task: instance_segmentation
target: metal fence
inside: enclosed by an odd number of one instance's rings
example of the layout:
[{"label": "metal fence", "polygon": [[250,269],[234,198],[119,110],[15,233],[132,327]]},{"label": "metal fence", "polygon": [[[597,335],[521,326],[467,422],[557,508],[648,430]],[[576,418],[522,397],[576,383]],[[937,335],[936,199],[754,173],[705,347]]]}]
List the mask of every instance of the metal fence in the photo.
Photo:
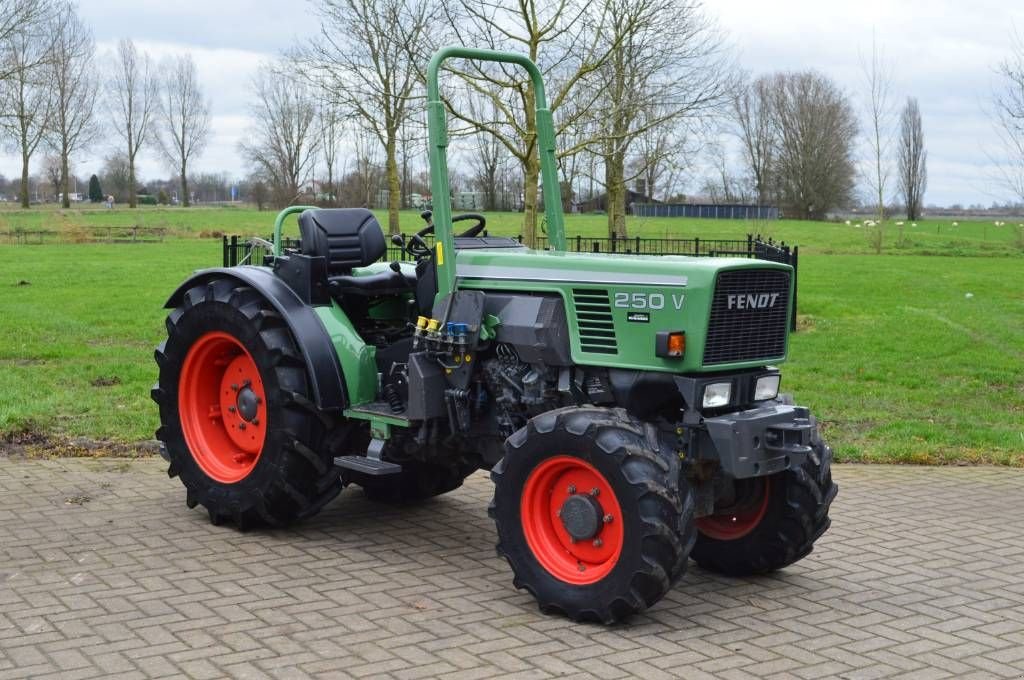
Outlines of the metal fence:
[{"label": "metal fence", "polygon": [[166,236],[167,230],[163,228],[148,228],[133,226],[122,227],[100,226],[73,226],[58,230],[15,229],[7,231],[0,231],[0,243],[23,245],[39,245],[47,243],[143,243],[162,242]]},{"label": "metal fence", "polygon": [[779,208],[774,206],[741,205],[697,204],[637,203],[633,203],[632,208],[632,214],[636,216],[649,217],[678,217],[724,219],[774,220],[779,218]]},{"label": "metal fence", "polygon": [[[793,269],[793,316],[791,322],[792,331],[796,329],[799,247],[775,241],[770,237],[766,239],[759,234],[747,234],[745,239],[712,239],[628,238],[597,238],[578,236],[568,239],[567,246],[571,252],[601,253],[631,255],[678,255],[696,257],[738,257],[771,261],[791,265]],[[228,267],[243,264],[263,265],[268,252],[262,244],[238,236],[223,236],[223,266]],[[383,261],[407,261],[411,259],[409,255],[389,241]],[[299,249],[300,239],[286,238],[282,242],[282,249]],[[547,249],[548,243],[544,236],[537,239],[537,249]],[[434,237],[428,236],[425,240],[432,247]]]}]

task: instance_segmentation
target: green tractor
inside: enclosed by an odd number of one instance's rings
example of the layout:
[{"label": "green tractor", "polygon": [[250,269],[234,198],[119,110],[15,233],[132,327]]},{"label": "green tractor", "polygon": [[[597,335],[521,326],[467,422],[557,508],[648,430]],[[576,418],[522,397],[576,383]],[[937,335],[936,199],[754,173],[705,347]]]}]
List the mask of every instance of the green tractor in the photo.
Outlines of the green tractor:
[{"label": "green tractor", "polygon": [[[488,237],[483,215],[451,216],[446,160],[446,118],[437,83],[441,63],[452,57],[515,63],[527,69],[536,91],[536,117],[544,196],[559,196],[552,120],[539,70],[523,55],[447,47],[432,57],[427,74],[433,213],[422,230],[402,245],[411,262],[379,262],[387,249],[382,228],[368,209],[289,208],[276,219],[272,252],[263,265],[199,270],[169,297],[166,340],[155,351],[160,380],[152,391],[162,419],[158,433],[170,472],[184,483],[188,507],[204,506],[214,524],[282,526],[315,514],[352,483],[380,502],[411,503],[454,490],[477,469],[489,470],[496,489],[488,512],[496,523],[499,550],[513,569],[515,586],[530,591],[544,611],[609,624],[652,606],[682,577],[690,557],[706,569],[729,575],[763,574],[800,561],[829,526],[828,509],[838,490],[830,476],[831,455],[809,410],[779,396],[780,364],[787,356],[793,280],[790,266],[757,260],[567,253],[560,201],[544,201],[550,251],[527,250],[516,239]],[[297,212],[302,246],[282,249],[282,223]]]}]

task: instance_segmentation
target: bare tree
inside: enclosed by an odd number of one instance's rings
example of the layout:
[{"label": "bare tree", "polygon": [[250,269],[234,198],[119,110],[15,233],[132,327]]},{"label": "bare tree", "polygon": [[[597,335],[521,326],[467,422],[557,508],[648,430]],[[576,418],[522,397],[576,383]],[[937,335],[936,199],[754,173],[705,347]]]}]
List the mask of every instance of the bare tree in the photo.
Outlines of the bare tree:
[{"label": "bare tree", "polygon": [[247,138],[251,141],[240,144],[241,153],[268,179],[276,203],[280,206],[291,205],[299,197],[303,185],[309,178],[315,163],[315,153],[318,145],[316,132],[317,112],[314,98],[306,85],[271,64],[264,64],[253,82],[254,104],[251,109],[256,125]]},{"label": "bare tree", "polygon": [[140,53],[130,39],[119,40],[114,74],[107,82],[107,105],[114,128],[124,144],[129,176],[128,203],[130,208],[137,207],[136,157],[147,141],[158,96],[157,81],[151,74],[150,59],[147,53]]},{"label": "bare tree", "polygon": [[737,88],[732,100],[732,113],[736,124],[735,133],[740,142],[743,157],[759,206],[769,202],[772,180],[770,175],[775,159],[775,151],[777,144],[776,130],[772,100],[772,87],[773,79],[769,76],[762,76],[748,84]]},{"label": "bare tree", "polygon": [[[601,93],[583,81],[597,71],[608,57],[609,45],[600,37],[609,20],[602,0],[522,0],[516,3],[502,3],[491,0],[441,0],[453,34],[465,44],[523,53],[540,66],[548,88],[548,108],[557,120],[556,131],[559,135],[579,122],[578,116],[559,114],[560,109],[570,103],[579,114],[590,111]],[[523,168],[523,242],[532,247],[536,241],[540,167],[534,113],[536,100],[532,82],[519,67],[511,65],[449,62],[449,70],[459,76],[465,87],[464,96],[475,96],[493,105],[476,107],[479,118],[447,97],[453,116],[470,130],[496,137]],[[574,153],[577,149],[560,149],[565,154]],[[496,110],[497,116],[487,115]]]},{"label": "bare tree", "polygon": [[329,205],[334,205],[337,198],[337,178],[338,155],[342,132],[342,113],[337,104],[332,98],[319,102],[317,112],[317,126],[319,138],[319,144],[326,171],[326,197]]},{"label": "bare tree", "polygon": [[1012,54],[999,65],[997,71],[1001,79],[1000,84],[993,97],[995,126],[1006,155],[994,159],[1000,171],[1003,184],[1014,193],[1018,200],[1024,202],[1024,37],[1014,34]]},{"label": "bare tree", "polygon": [[116,201],[124,202],[132,192],[135,187],[135,182],[132,166],[128,158],[122,151],[106,156],[99,178],[105,192],[114,196]]},{"label": "bare tree", "polygon": [[53,188],[54,201],[59,203],[63,178],[62,169],[62,161],[59,155],[51,154],[44,157],[43,162],[43,171],[46,179]]},{"label": "bare tree", "polygon": [[181,203],[185,208],[190,205],[187,170],[189,162],[203,150],[208,140],[210,129],[210,118],[209,105],[199,84],[195,64],[191,56],[186,54],[175,57],[162,66],[163,76],[159,84],[157,119],[160,125],[157,137],[162,154],[179,176],[181,191]]},{"label": "bare tree", "polygon": [[847,202],[853,197],[855,171],[853,161],[854,145],[858,131],[856,117],[847,97],[828,77],[813,71],[792,73],[781,73],[774,76],[771,82],[773,118],[778,139],[772,173],[782,205],[796,217],[804,219],[820,219],[832,208]]},{"label": "bare tree", "polygon": [[633,177],[627,176],[626,168],[632,145],[649,130],[669,125],[699,125],[718,114],[734,85],[720,34],[705,14],[700,3],[693,0],[605,0],[609,18],[609,29],[605,34],[609,56],[597,73],[592,86],[602,93],[595,111],[599,117],[599,152],[603,159],[609,235],[627,237],[625,221],[627,185],[645,170],[635,163]]},{"label": "bare tree", "polygon": [[872,190],[873,197],[876,201],[877,215],[880,229],[885,216],[886,188],[889,180],[890,170],[888,154],[892,135],[891,130],[893,111],[890,95],[892,75],[892,66],[878,46],[872,35],[872,49],[870,61],[860,60],[868,95],[865,101],[868,119],[867,140],[871,155],[872,170],[868,174],[868,183]]},{"label": "bare tree", "polygon": [[398,156],[399,135],[403,124],[415,110],[414,95],[427,61],[425,46],[433,23],[433,11],[429,0],[324,0],[315,4],[321,18],[321,36],[294,55],[300,65],[298,71],[312,82],[325,86],[328,94],[345,110],[359,118],[361,126],[372,133],[384,150],[388,192],[389,232],[398,234],[401,190]]},{"label": "bare tree", "polygon": [[[51,10],[47,0],[0,0],[0,44],[7,45],[11,40],[19,35],[33,32],[46,17]],[[3,59],[0,63],[0,82],[5,80],[20,67],[17,61],[13,62]]]},{"label": "bare tree", "polygon": [[70,208],[70,194],[69,167],[72,154],[87,148],[94,139],[98,129],[94,123],[94,110],[99,88],[94,66],[95,45],[92,34],[78,16],[76,7],[67,1],[56,6],[51,17],[50,31],[53,41],[49,62],[50,68],[49,76],[53,93],[53,106],[49,134],[50,145],[60,155],[62,178],[62,204],[64,208]]},{"label": "bare tree", "polygon": [[22,165],[18,200],[24,209],[30,206],[29,185],[29,170],[31,159],[46,135],[53,106],[53,90],[49,81],[49,58],[53,50],[47,24],[40,16],[24,16],[25,8],[21,9],[22,21],[20,30],[5,30],[10,12],[18,13],[18,8],[8,6],[12,3],[0,3],[0,62],[5,73],[0,81],[0,99],[4,104],[4,115],[0,115],[0,124],[13,149],[19,154]]},{"label": "bare tree", "polygon": [[924,192],[927,186],[927,153],[925,149],[920,110],[916,98],[908,98],[900,117],[900,130],[898,154],[899,187],[905,206],[908,220],[915,220],[920,218]]}]

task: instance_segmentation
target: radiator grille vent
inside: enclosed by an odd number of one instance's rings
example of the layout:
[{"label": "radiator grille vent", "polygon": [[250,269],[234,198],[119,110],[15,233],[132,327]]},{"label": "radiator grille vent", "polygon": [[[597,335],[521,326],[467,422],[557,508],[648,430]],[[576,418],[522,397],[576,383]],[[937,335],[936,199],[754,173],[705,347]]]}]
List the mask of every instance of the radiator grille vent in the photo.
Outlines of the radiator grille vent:
[{"label": "radiator grille vent", "polygon": [[718,273],[703,360],[705,366],[736,362],[779,358],[784,355],[788,330],[788,319],[790,284],[790,273],[782,270],[766,269],[746,269]]},{"label": "radiator grille vent", "polygon": [[609,296],[606,290],[573,289],[573,297],[576,314],[576,324],[582,352],[604,354],[618,354],[618,349]]}]

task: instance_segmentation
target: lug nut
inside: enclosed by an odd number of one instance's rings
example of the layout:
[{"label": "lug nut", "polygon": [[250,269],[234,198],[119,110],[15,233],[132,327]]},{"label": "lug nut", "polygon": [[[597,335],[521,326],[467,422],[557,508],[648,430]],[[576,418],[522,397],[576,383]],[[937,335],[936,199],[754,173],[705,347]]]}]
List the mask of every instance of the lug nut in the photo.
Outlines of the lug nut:
[{"label": "lug nut", "polygon": [[595,487],[590,490],[590,494],[593,498],[598,496],[600,492],[599,488]]},{"label": "lug nut", "polygon": [[614,518],[611,514],[605,514],[603,518],[603,522],[607,524],[612,522]]},{"label": "lug nut", "polygon": [[575,485],[569,485],[568,490],[567,490],[570,495],[575,494],[577,490]]},{"label": "lug nut", "polygon": [[237,409],[236,408],[235,406],[230,406],[229,405],[228,410],[231,413],[235,413]]},{"label": "lug nut", "polygon": [[258,418],[253,418],[252,422],[251,420],[252,425],[257,426],[261,423],[260,422]]},{"label": "lug nut", "polygon": [[244,430],[246,429],[246,425],[243,421],[243,423],[239,423],[239,425],[238,426],[240,430]]},{"label": "lug nut", "polygon": [[232,384],[231,387],[232,390],[236,392],[239,391],[239,386],[236,384]]},{"label": "lug nut", "polygon": [[255,400],[256,404],[259,405],[263,403],[263,399],[261,397],[257,396]]},{"label": "lug nut", "polygon": [[604,541],[600,538],[595,538],[592,543],[593,547],[598,548],[602,547]]},{"label": "lug nut", "polygon": [[578,569],[580,572],[584,572],[586,568],[584,564],[580,563],[579,562]]},{"label": "lug nut", "polygon": [[248,379],[247,379],[243,381],[242,386],[246,388],[251,386],[251,381]]}]

